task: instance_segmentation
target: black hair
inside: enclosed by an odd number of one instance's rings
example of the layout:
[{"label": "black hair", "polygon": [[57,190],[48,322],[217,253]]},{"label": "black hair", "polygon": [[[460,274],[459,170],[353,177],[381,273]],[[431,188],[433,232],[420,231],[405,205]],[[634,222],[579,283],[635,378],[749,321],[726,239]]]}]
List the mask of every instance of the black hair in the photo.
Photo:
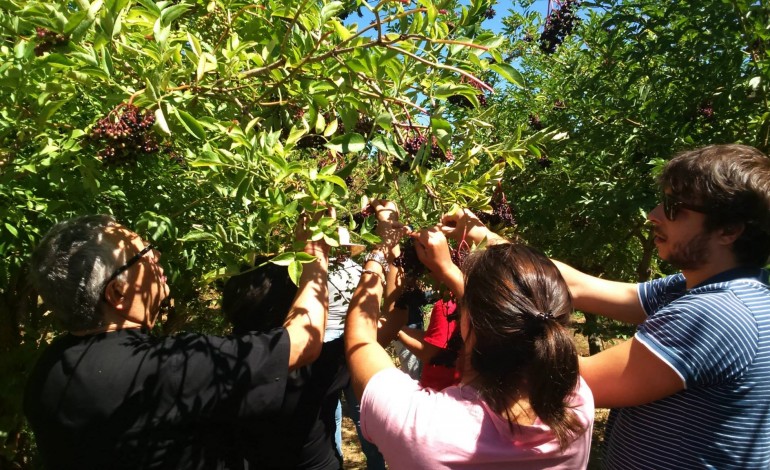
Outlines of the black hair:
[{"label": "black hair", "polygon": [[255,261],[255,267],[246,269],[241,273],[230,278],[224,285],[222,299],[222,309],[228,319],[233,325],[233,330],[236,334],[251,331],[265,332],[282,326],[291,307],[298,289],[290,278],[286,267],[270,263],[268,257],[261,257]]}]

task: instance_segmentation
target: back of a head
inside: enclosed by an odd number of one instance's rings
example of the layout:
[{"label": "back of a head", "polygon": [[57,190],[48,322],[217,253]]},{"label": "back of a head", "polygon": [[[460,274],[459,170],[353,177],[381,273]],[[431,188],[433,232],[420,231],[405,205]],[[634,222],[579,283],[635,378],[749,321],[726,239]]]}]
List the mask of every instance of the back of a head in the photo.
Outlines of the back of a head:
[{"label": "back of a head", "polygon": [[705,225],[708,230],[733,227],[744,223],[744,231],[734,244],[734,251],[740,264],[759,267],[767,264],[770,253],[770,158],[753,147],[736,144],[712,145],[679,153],[667,163],[659,179],[660,186],[690,203],[703,206],[708,209]]},{"label": "back of a head", "polygon": [[45,235],[33,253],[30,262],[30,278],[38,293],[65,329],[72,331],[92,329],[102,325],[103,319],[98,307],[106,283],[110,275],[119,266],[115,253],[116,243],[105,237],[107,229],[119,225],[110,215],[90,215],[75,218],[58,223]]},{"label": "back of a head", "polygon": [[287,268],[268,262],[269,258],[263,257],[255,261],[256,268],[251,268],[240,274],[231,277],[225,284],[222,299],[222,310],[232,323],[235,332],[240,333],[251,331],[264,332],[282,326],[291,307],[298,288],[289,277]]},{"label": "back of a head", "polygon": [[471,364],[478,377],[474,384],[490,407],[513,422],[507,411],[512,403],[521,398],[527,398],[532,408],[541,420],[550,426],[563,448],[583,429],[575,414],[569,408],[568,398],[576,388],[579,379],[577,351],[573,339],[566,327],[570,320],[572,305],[569,290],[557,267],[541,252],[522,244],[498,244],[471,254],[464,263],[465,285],[464,296],[461,301],[462,315],[468,315],[469,325],[475,337],[475,343],[471,353]]}]

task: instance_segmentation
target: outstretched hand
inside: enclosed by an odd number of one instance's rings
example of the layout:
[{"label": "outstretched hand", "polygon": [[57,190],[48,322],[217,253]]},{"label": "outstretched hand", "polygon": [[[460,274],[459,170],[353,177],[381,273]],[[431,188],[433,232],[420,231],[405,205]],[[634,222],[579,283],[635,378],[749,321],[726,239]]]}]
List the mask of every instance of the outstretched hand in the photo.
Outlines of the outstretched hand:
[{"label": "outstretched hand", "polygon": [[295,240],[300,243],[304,242],[304,246],[303,251],[316,257],[323,260],[328,260],[328,256],[330,247],[322,237],[317,240],[312,240],[312,231],[310,227],[318,223],[321,218],[325,216],[335,218],[335,209],[333,208],[323,208],[313,213],[309,213],[305,212],[301,214],[295,229]]},{"label": "outstretched hand", "polygon": [[411,234],[415,242],[415,248],[418,258],[431,272],[438,280],[442,281],[448,272],[456,268],[452,261],[449,247],[446,236],[442,232],[440,225],[429,228],[424,228]]},{"label": "outstretched hand", "polygon": [[466,208],[456,208],[456,209],[442,216],[439,226],[442,232],[449,238],[459,241],[471,242],[478,245],[486,238],[489,244],[505,242],[506,240],[487,228],[473,212]]},{"label": "outstretched hand", "polygon": [[376,233],[381,238],[383,247],[389,250],[393,249],[408,232],[408,227],[399,221],[399,212],[397,207],[394,202],[386,200],[374,200],[369,204],[374,210],[377,222]]}]

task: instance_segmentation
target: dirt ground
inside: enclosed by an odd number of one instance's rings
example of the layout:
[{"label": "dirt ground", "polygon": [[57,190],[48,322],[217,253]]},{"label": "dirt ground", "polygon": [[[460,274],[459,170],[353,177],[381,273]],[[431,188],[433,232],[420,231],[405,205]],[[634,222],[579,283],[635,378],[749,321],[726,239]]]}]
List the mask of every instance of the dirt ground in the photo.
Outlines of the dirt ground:
[{"label": "dirt ground", "polygon": [[[364,455],[361,450],[354,424],[348,416],[343,416],[342,433],[343,442],[344,470],[366,470],[366,460]],[[592,442],[592,451],[589,459],[588,470],[595,470],[600,468],[602,453],[603,437],[609,410],[603,409],[597,409],[596,411]],[[575,339],[578,349],[579,354],[584,355],[588,355],[588,344],[586,340],[582,335],[576,334]]]}]

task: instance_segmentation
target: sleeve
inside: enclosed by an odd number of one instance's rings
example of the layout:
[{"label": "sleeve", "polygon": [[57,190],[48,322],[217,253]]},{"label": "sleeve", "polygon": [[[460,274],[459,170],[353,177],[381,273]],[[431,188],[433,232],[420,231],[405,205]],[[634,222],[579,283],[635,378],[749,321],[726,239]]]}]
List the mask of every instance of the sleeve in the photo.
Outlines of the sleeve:
[{"label": "sleeve", "polygon": [[202,415],[222,419],[231,419],[235,417],[260,417],[277,411],[281,406],[287,382],[289,353],[289,335],[283,327],[266,333],[252,333],[240,336],[230,336],[186,335],[167,339],[173,343],[166,345],[174,351],[164,363],[170,369],[168,375],[173,395],[179,409],[193,409]]},{"label": "sleeve", "polygon": [[641,304],[647,315],[649,316],[653,314],[661,308],[675,299],[685,294],[686,290],[686,281],[683,275],[681,273],[673,275],[639,284],[638,292]]},{"label": "sleeve", "polygon": [[394,441],[401,442],[410,424],[416,421],[415,414],[422,396],[431,393],[419,387],[418,382],[412,379],[406,374],[398,369],[388,368],[377,373],[369,380],[363,394],[360,407],[360,421],[362,434],[368,440],[379,446]]},{"label": "sleeve", "polygon": [[717,385],[729,382],[740,376],[755,357],[758,347],[758,330],[753,316],[733,294],[728,291],[687,295],[667,305],[648,318],[639,328],[635,337],[681,376],[687,388],[695,386]]},{"label": "sleeve", "polygon": [[440,348],[445,348],[448,338],[448,324],[446,307],[446,303],[440,300],[434,304],[430,316],[429,323],[423,338],[425,342]]}]

